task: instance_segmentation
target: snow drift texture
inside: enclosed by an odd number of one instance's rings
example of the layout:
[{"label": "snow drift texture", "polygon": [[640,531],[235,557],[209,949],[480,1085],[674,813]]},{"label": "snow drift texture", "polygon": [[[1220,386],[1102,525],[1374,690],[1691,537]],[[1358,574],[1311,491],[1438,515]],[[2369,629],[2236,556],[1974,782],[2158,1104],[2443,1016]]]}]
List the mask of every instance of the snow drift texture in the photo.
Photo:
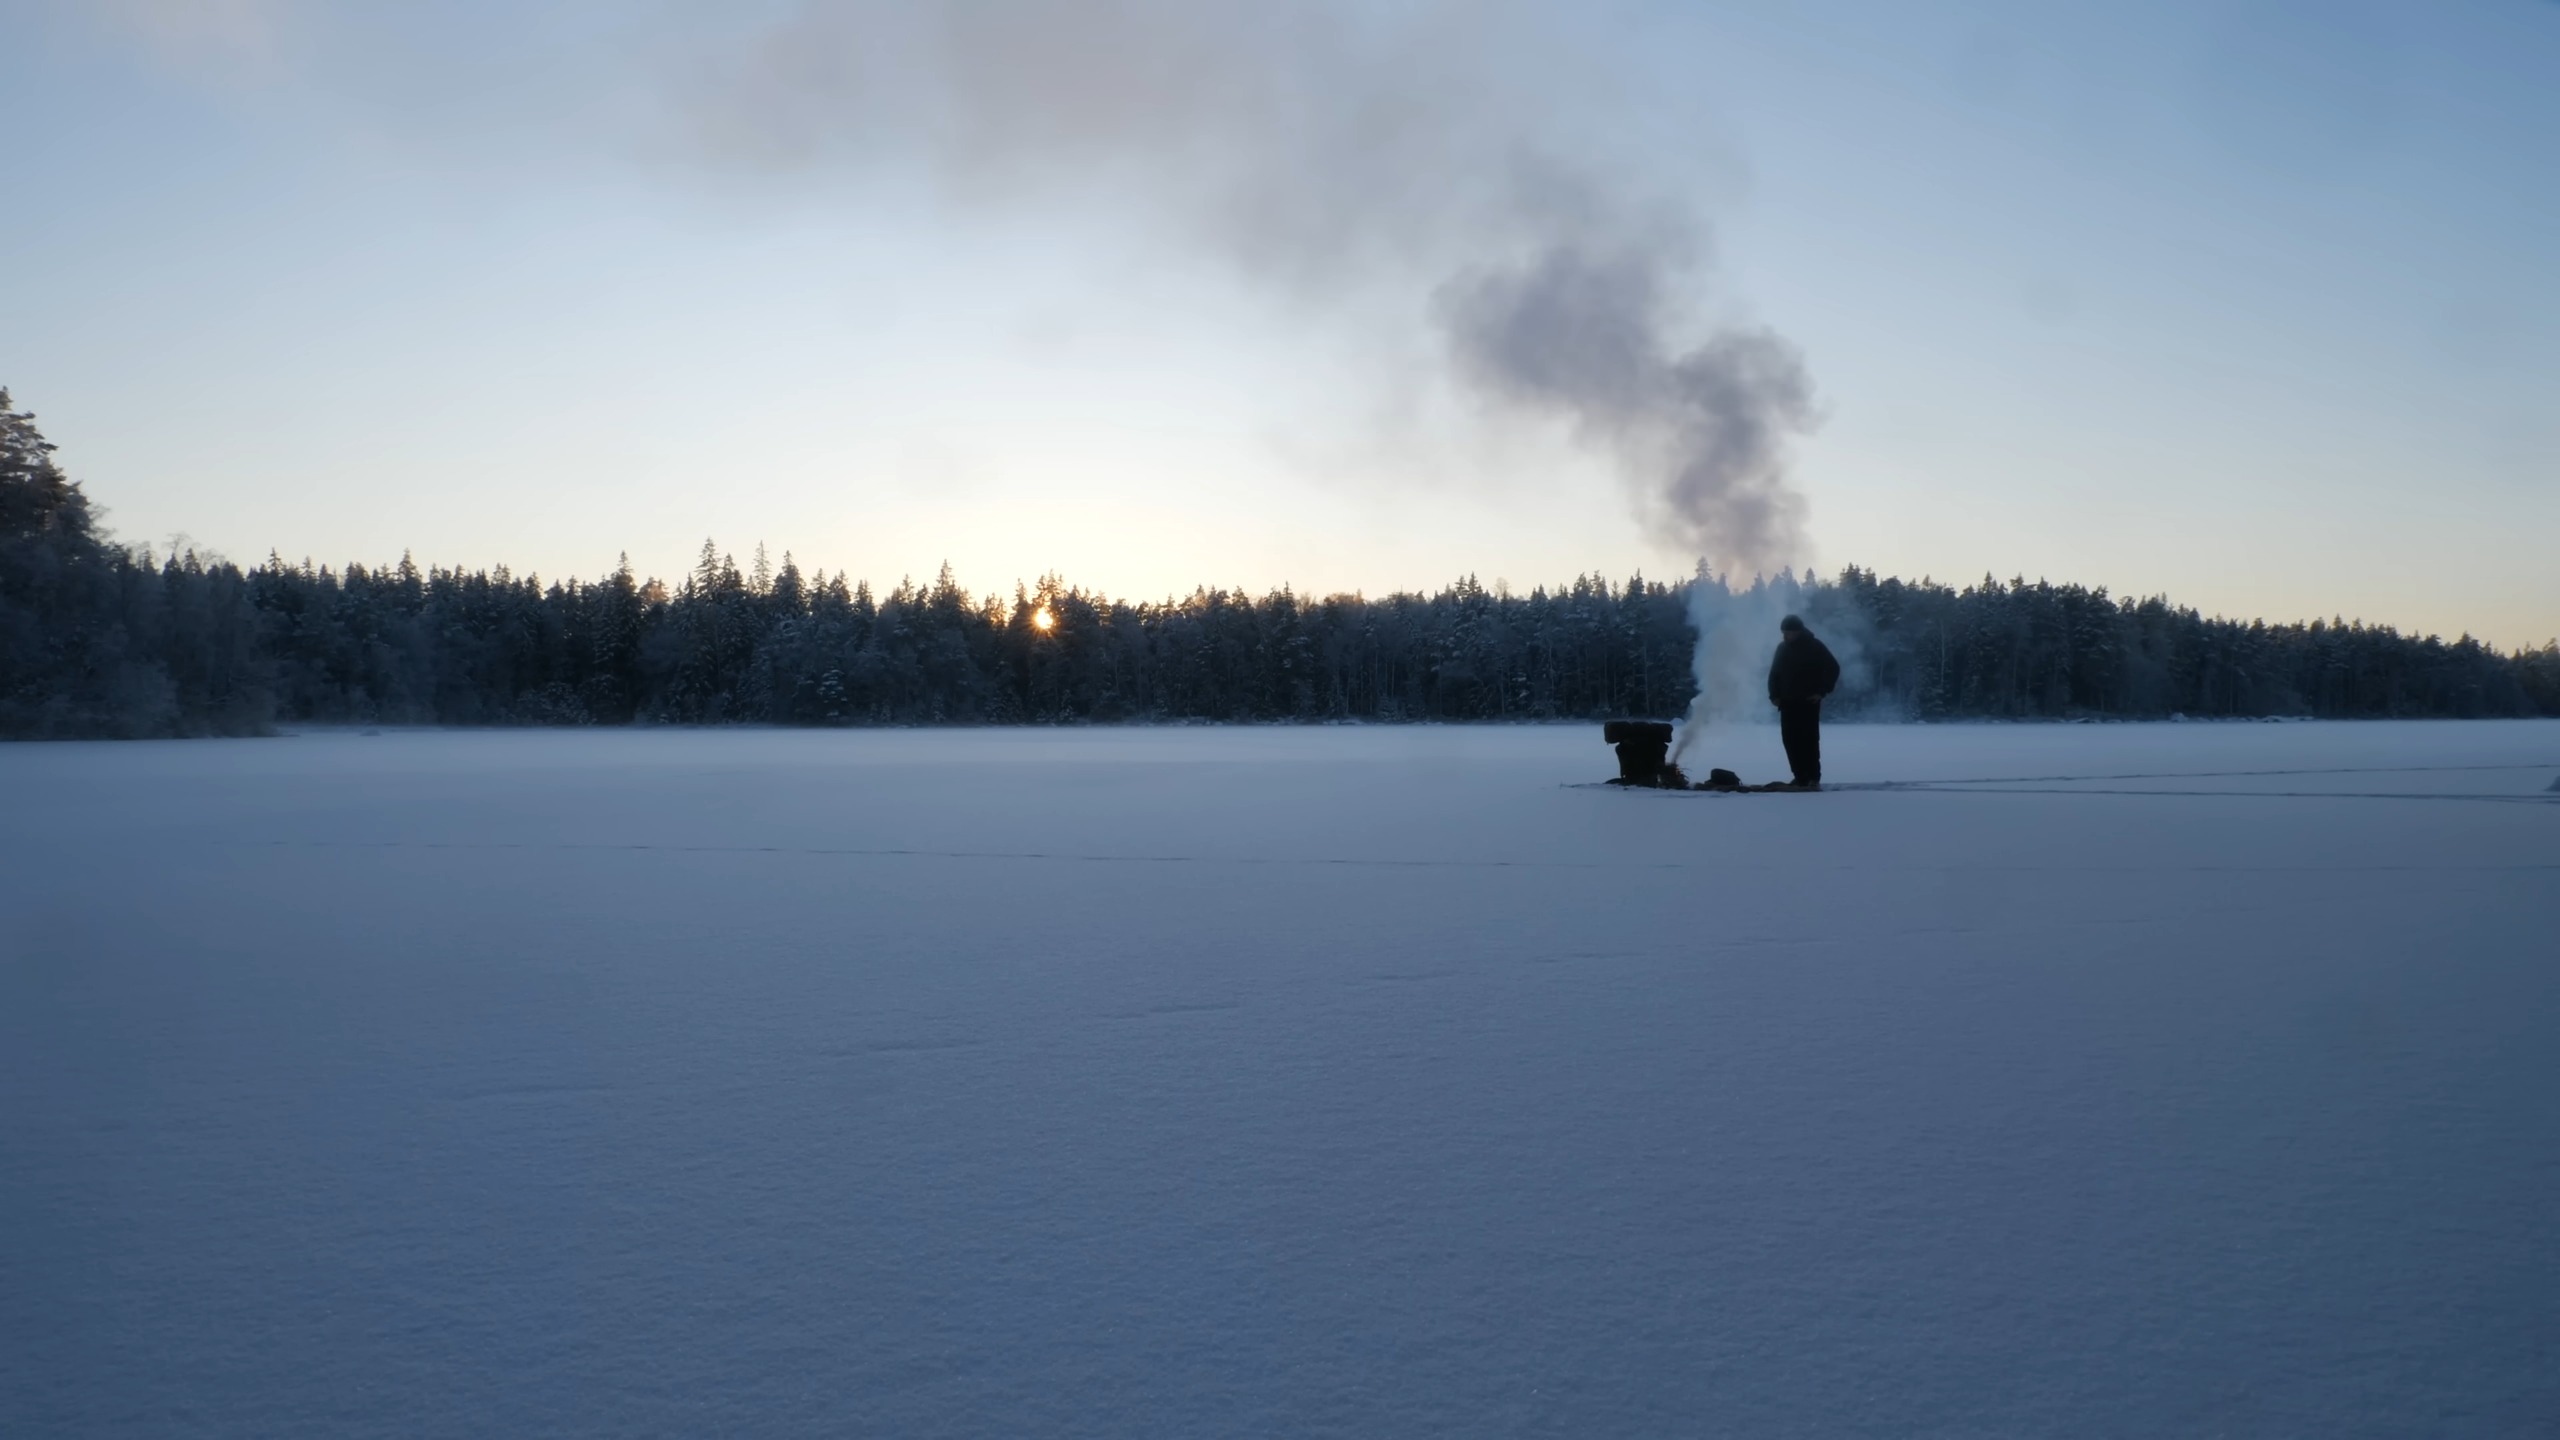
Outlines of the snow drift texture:
[{"label": "snow drift texture", "polygon": [[[1565,788],[1610,772],[1596,728],[1048,732],[447,734],[0,751],[0,1435],[182,1435],[2521,1435],[2560,1413],[2556,915],[2560,915],[2560,725],[2484,724],[1836,730],[1834,778],[2013,782],[1739,799]],[[1766,778],[1774,736],[1708,734],[1699,758]]]}]

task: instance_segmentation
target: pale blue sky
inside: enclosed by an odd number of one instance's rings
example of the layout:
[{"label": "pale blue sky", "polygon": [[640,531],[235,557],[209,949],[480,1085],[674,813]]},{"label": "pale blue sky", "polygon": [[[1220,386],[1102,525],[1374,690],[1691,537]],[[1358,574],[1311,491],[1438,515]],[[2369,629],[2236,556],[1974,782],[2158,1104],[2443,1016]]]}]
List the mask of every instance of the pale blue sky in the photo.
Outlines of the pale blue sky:
[{"label": "pale blue sky", "polygon": [[[982,590],[1053,570],[1119,594],[1164,595],[1200,582],[1324,590],[1687,570],[1640,529],[1603,464],[1533,417],[1484,414],[1438,376],[1417,275],[1389,264],[1325,285],[1273,284],[1181,231],[1151,175],[949,175],[892,136],[856,162],[776,163],[706,139],[732,60],[798,8],[658,4],[331,6],[287,0],[0,0],[0,115],[16,202],[0,235],[0,372],[127,539],[186,533],[237,558],[419,559],[594,576],[625,549],[645,571],[679,571],[705,536],[887,581],[946,560]],[[1486,53],[1408,72],[1423,89],[1491,72],[1503,116],[1709,218],[1721,260],[1696,315],[1768,323],[1802,348],[1827,418],[1796,453],[1816,564],[1958,579],[2023,572],[2279,619],[2339,613],[2515,645],[2560,630],[2560,7],[2545,0],[2241,0],[2143,5],[1809,1],[1565,7],[1460,44]],[[1437,192],[1391,172],[1385,201]]]}]

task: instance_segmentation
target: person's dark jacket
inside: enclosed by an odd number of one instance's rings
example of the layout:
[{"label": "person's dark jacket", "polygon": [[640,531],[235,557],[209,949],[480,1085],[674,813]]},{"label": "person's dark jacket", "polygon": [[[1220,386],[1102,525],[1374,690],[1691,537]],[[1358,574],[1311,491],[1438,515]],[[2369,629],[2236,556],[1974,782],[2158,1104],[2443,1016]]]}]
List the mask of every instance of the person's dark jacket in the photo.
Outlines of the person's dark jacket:
[{"label": "person's dark jacket", "polygon": [[1777,647],[1769,674],[1768,687],[1771,704],[1782,707],[1820,699],[1830,694],[1839,681],[1840,665],[1826,646],[1807,629],[1790,632]]}]

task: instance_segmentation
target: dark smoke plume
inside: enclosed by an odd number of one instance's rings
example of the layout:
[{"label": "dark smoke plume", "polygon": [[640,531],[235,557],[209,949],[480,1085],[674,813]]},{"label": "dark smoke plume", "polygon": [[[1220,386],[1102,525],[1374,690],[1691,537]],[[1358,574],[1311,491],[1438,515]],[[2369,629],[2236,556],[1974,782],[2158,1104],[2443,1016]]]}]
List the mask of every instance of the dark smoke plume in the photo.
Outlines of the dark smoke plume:
[{"label": "dark smoke plume", "polygon": [[701,129],[721,160],[790,172],[839,163],[922,174],[952,202],[1003,206],[1063,202],[1122,211],[1292,297],[1402,289],[1408,314],[1437,327],[1453,377],[1482,402],[1557,418],[1614,464],[1655,536],[1730,571],[1768,570],[1802,558],[1803,501],[1787,484],[1788,444],[1814,421],[1811,384],[1793,347],[1765,329],[1730,329],[1679,342],[1707,268],[1704,220],[1650,186],[1598,162],[1616,80],[1578,74],[1531,9],[1491,0],[1462,4],[1245,3],[1241,0],[948,0],[923,6],[867,0],[809,0],[722,65],[697,100]]},{"label": "dark smoke plume", "polygon": [[1673,353],[1662,331],[1681,256],[1655,247],[1599,257],[1572,246],[1556,246],[1512,266],[1471,271],[1442,288],[1437,308],[1460,375],[1487,394],[1563,414],[1585,441],[1612,451],[1649,527],[1672,542],[1731,571],[1782,567],[1802,552],[1803,501],[1786,483],[1787,443],[1814,419],[1811,383],[1793,346],[1766,329],[1723,331],[1685,353]]}]

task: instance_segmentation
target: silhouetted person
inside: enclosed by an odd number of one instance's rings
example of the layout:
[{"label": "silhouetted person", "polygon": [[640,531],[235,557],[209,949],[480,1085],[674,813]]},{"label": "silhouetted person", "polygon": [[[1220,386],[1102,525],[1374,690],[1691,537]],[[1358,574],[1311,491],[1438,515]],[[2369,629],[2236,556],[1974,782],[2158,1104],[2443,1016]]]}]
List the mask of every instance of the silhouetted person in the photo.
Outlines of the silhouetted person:
[{"label": "silhouetted person", "polygon": [[1782,638],[1773,658],[1768,683],[1770,701],[1779,711],[1782,739],[1795,785],[1807,789],[1818,788],[1821,780],[1819,724],[1821,702],[1837,685],[1841,667],[1827,647],[1793,614],[1781,621]]}]

